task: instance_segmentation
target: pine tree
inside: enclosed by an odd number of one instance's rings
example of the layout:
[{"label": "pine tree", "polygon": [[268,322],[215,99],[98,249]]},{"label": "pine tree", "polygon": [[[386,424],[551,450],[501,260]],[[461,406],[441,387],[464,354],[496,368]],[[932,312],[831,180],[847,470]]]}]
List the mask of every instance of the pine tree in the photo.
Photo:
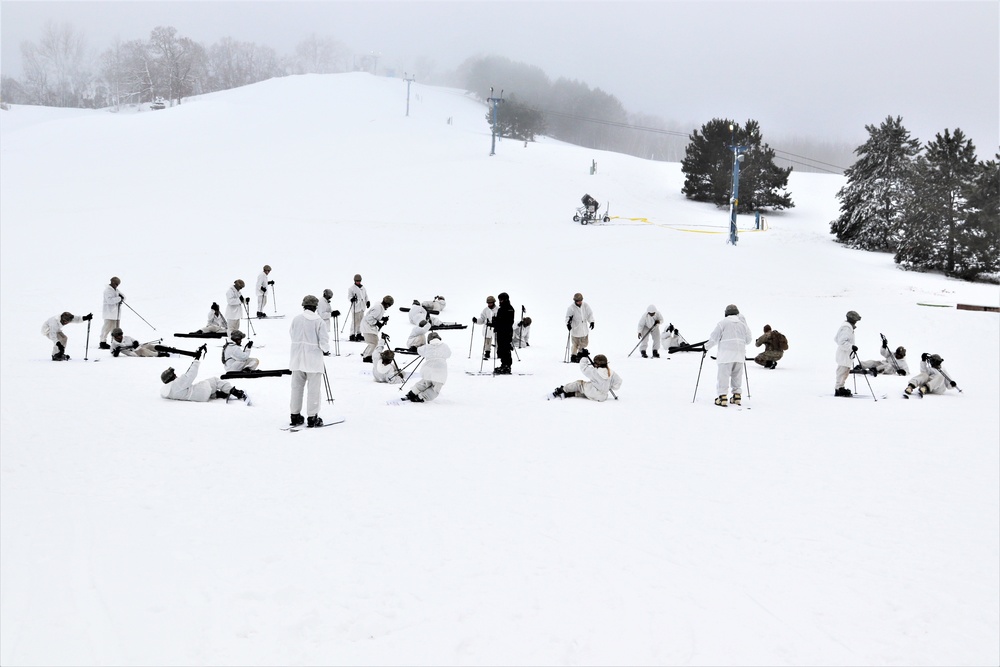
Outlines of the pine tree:
[{"label": "pine tree", "polygon": [[984,275],[1000,272],[1000,161],[1000,154],[994,160],[978,163],[972,182],[968,190],[964,210],[965,222],[957,228],[954,274],[966,280],[974,280]]},{"label": "pine tree", "polygon": [[738,212],[747,213],[763,208],[778,210],[795,206],[786,188],[791,167],[781,169],[774,164],[774,151],[762,139],[758,122],[749,119],[743,128],[729,119],[714,119],[701,127],[701,134],[697,129],[691,134],[682,165],[686,180],[681,192],[689,199],[714,203],[720,207],[729,206],[732,187],[733,145],[749,146],[741,166]]},{"label": "pine tree", "polygon": [[844,172],[849,182],[836,194],[841,201],[839,217],[831,223],[831,231],[839,241],[855,248],[874,251],[894,251],[902,213],[903,202],[908,200],[914,161],[920,150],[919,144],[902,125],[902,117],[889,117],[878,127],[867,125],[869,139],[854,151],[860,158]]},{"label": "pine tree", "polygon": [[[542,113],[536,109],[521,103],[520,99],[513,94],[497,106],[497,131],[499,136],[528,141],[534,141],[535,136],[545,132],[545,122]],[[493,117],[491,108],[486,115],[486,119],[492,128]]]},{"label": "pine tree", "polygon": [[917,161],[911,181],[913,194],[904,205],[900,228],[901,235],[894,260],[904,268],[921,271],[934,270],[941,271],[948,276],[959,276],[962,270],[957,260],[962,249],[960,240],[967,234],[966,225],[969,212],[967,196],[975,190],[975,181],[978,174],[974,145],[959,128],[952,135],[947,129],[926,145],[924,154]]}]

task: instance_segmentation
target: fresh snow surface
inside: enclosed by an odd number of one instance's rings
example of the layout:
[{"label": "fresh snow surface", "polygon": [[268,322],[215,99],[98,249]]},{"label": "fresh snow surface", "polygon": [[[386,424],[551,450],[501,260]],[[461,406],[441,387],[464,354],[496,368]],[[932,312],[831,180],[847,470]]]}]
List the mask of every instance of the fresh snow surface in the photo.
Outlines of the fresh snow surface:
[{"label": "fresh snow surface", "polygon": [[[767,215],[768,232],[744,232],[736,248],[726,244],[727,211],[683,199],[681,167],[556,143],[500,141],[492,158],[484,107],[459,91],[414,85],[407,118],[404,81],[348,74],[283,78],[197,99],[164,111],[122,114],[21,107],[0,112],[2,148],[2,437],[0,467],[0,663],[7,665],[191,664],[541,664],[996,665],[1000,660],[1000,467],[998,459],[998,315],[954,309],[956,303],[998,305],[998,287],[897,270],[890,255],[847,250],[828,235],[843,177],[792,173],[794,209]],[[255,402],[187,403],[161,400],[159,373],[169,365],[185,370],[190,359],[115,358],[97,348],[102,289],[113,274],[122,278],[125,333],[192,350],[199,342],[170,336],[196,329],[236,277],[252,287],[263,263],[272,264],[280,320],[252,322],[263,369],[288,366],[288,328],[303,296],[331,288],[342,312],[353,273],[361,272],[371,297],[395,296],[387,332],[402,346],[410,328],[398,307],[442,293],[449,300],[442,319],[470,324],[488,296],[506,290],[536,323],[514,369],[533,376],[469,377],[481,364],[468,347],[482,329],[442,332],[452,351],[449,382],[434,403],[388,407],[399,388],[374,383],[348,341],[326,362],[335,399],[320,414],[347,416],[344,424],[314,432],[287,433],[289,378],[235,381]],[[738,305],[756,337],[766,322],[787,334],[791,347],[775,372],[750,364],[743,409],[714,407],[715,363],[706,358],[694,403],[701,354],[683,353],[655,360],[632,355],[638,319],[651,302],[692,342],[706,338],[730,302]],[[857,333],[862,358],[876,358],[880,332],[907,349],[914,369],[923,351],[940,353],[963,392],[902,401],[903,377],[874,377],[877,403],[859,376],[856,399],[833,398],[835,332],[850,308],[863,314]],[[564,311],[580,290],[597,315],[589,350],[605,354],[624,381],[617,401],[543,400],[555,386],[581,377],[577,367],[564,363]],[[86,325],[68,325],[70,363],[53,363],[39,329],[45,319],[64,310],[96,314],[85,364]],[[584,192],[611,204],[612,223],[585,227],[570,220]],[[219,341],[210,341],[201,376],[221,375]]]}]

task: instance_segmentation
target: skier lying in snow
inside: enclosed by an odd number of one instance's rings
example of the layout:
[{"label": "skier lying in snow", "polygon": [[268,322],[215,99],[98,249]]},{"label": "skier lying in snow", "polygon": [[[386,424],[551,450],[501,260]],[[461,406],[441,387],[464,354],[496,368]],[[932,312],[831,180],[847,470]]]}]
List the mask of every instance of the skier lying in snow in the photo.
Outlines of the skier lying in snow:
[{"label": "skier lying in snow", "polygon": [[227,398],[231,396],[245,401],[249,400],[246,393],[236,388],[231,384],[216,377],[209,378],[199,382],[195,382],[200,364],[200,359],[205,353],[207,347],[203,345],[199,350],[199,357],[195,359],[183,375],[177,376],[173,367],[166,369],[161,375],[161,380],[165,385],[161,390],[161,397],[168,399],[185,401],[206,402],[214,398]]},{"label": "skier lying in snow", "polygon": [[403,381],[402,373],[396,364],[394,359],[395,353],[391,350],[385,350],[380,353],[380,359],[373,364],[373,375],[374,381],[378,383],[401,384]]},{"label": "skier lying in snow", "polygon": [[111,345],[110,343],[111,354],[115,357],[123,356],[132,357],[169,357],[169,352],[160,352],[154,349],[154,345],[150,343],[141,345],[137,340],[125,335],[120,327],[115,327],[111,332]]},{"label": "skier lying in snow", "polygon": [[880,350],[883,360],[869,360],[861,361],[854,369],[854,371],[863,371],[872,375],[887,374],[896,374],[902,376],[906,376],[909,372],[908,364],[905,359],[906,351],[904,347],[900,346],[892,353],[885,344]]},{"label": "skier lying in snow", "polygon": [[588,352],[583,349],[579,363],[581,372],[587,377],[588,381],[576,380],[558,387],[552,392],[552,398],[571,398],[579,395],[594,401],[603,401],[607,400],[609,393],[620,388],[622,381],[621,377],[609,367],[607,357],[602,354],[598,354],[591,360]]}]

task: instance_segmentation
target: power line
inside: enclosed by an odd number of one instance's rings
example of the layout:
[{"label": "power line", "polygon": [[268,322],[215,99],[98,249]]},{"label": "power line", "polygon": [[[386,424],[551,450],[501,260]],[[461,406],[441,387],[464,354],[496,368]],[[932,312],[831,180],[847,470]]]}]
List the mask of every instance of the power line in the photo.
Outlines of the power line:
[{"label": "power line", "polygon": [[[690,139],[690,133],[632,124],[620,121],[593,118],[570,113],[539,109],[541,113],[552,116],[597,124],[610,127],[614,127]],[[846,168],[804,156],[776,149],[772,149],[775,153],[809,161],[803,162],[786,157],[782,157],[785,161],[829,173],[843,173]],[[827,170],[823,166],[833,168]]]}]

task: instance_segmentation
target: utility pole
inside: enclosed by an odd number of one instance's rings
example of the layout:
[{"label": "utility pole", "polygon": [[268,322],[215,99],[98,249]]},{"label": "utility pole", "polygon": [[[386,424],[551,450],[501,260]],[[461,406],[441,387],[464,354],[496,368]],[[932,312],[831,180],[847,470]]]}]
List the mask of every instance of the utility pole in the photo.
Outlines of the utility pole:
[{"label": "utility pole", "polygon": [[409,77],[404,71],[404,79],[407,84],[406,112],[406,116],[409,117],[410,97],[410,87],[411,83],[415,81],[415,76]]},{"label": "utility pole", "polygon": [[734,159],[732,173],[732,195],[730,203],[730,233],[728,243],[736,246],[738,241],[737,220],[737,214],[739,190],[739,174],[740,166],[744,159],[744,153],[748,150],[748,146],[739,146],[735,145],[734,126],[730,123],[731,137],[731,145],[728,147],[734,152]]},{"label": "utility pole", "polygon": [[492,105],[492,141],[490,155],[491,156],[495,155],[495,150],[497,131],[497,109],[499,104],[503,102],[503,89],[501,90],[500,97],[494,97],[494,89],[491,85],[490,92],[490,96],[487,101]]}]

